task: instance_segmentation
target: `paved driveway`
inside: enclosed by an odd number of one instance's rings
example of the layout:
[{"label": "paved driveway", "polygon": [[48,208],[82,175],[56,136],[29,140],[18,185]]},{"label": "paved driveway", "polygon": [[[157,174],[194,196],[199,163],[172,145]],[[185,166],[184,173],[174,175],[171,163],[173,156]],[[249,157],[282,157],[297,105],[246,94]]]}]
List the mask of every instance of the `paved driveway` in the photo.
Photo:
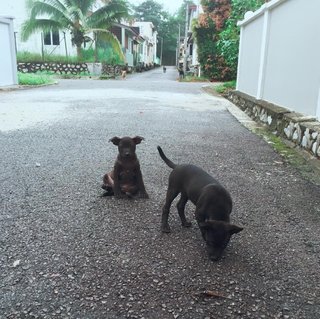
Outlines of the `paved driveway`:
[{"label": "paved driveway", "polygon": [[[126,81],[63,80],[56,86],[0,93],[0,318],[140,318],[153,319],[180,318],[184,319],[225,318],[318,318],[320,311],[319,297],[320,293],[319,187],[305,180],[276,154],[267,143],[244,128],[227,110],[228,102],[223,99],[207,95],[201,89],[202,84],[176,82],[176,70],[169,68],[164,75],[161,69],[129,76]],[[174,207],[170,218],[172,234],[161,234],[159,230],[161,210],[164,201],[169,169],[160,159],[155,148],[160,144],[169,158],[178,163],[193,163],[202,167],[221,181],[231,193],[234,203],[233,222],[244,227],[244,231],[234,236],[222,260],[218,262],[209,261],[198,229],[194,222],[192,229],[182,229]],[[113,166],[117,148],[107,141],[115,135],[141,135],[146,139],[137,149],[147,190],[150,196],[150,200],[119,200],[101,197],[101,176]],[[187,214],[192,220],[194,207],[188,203]],[[206,296],[205,291],[214,291],[213,296]]]}]

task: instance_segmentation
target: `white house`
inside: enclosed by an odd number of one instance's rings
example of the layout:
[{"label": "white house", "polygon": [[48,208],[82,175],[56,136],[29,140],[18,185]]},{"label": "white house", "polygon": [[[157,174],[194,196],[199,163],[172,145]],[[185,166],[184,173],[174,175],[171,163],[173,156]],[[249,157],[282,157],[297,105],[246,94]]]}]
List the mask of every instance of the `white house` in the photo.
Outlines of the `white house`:
[{"label": "white house", "polygon": [[17,76],[16,57],[16,53],[14,37],[13,21],[12,17],[0,17],[0,38],[2,42],[0,53],[0,86],[7,86],[14,85],[18,83]]},{"label": "white house", "polygon": [[25,43],[21,39],[21,26],[28,17],[28,12],[26,8],[26,0],[16,0],[14,1],[0,1],[0,15],[10,16],[14,17],[14,31],[15,35],[16,47],[18,52],[27,51],[29,52],[42,54],[45,52],[48,54],[63,55],[65,56],[76,55],[76,47],[71,45],[71,36],[69,32],[51,32],[47,34],[41,32],[31,35],[29,39]]},{"label": "white house", "polygon": [[320,25],[319,13],[320,9],[320,0],[271,0],[254,13],[250,12],[246,14],[244,20],[238,23],[241,28],[239,57],[237,81],[237,90],[247,94],[257,99],[266,101],[306,115],[314,116],[320,119],[320,43],[319,39]]},{"label": "white house", "polygon": [[143,48],[143,44],[145,40],[139,33],[139,28],[131,26],[123,20],[123,23],[115,23],[112,27],[111,31],[117,38],[121,45],[125,58],[126,62],[129,66],[133,66],[137,65],[137,63],[141,62],[139,55],[141,51],[142,53]]},{"label": "white house", "polygon": [[[43,56],[44,54],[49,55],[76,56],[76,47],[72,45],[70,32],[66,30],[65,32],[59,31],[47,33],[39,32],[30,36],[28,40],[24,42],[21,39],[21,27],[24,21],[28,20],[28,12],[26,6],[26,0],[17,0],[13,1],[0,1],[0,15],[14,16],[14,29],[16,48],[18,52],[27,51],[31,53],[37,53]],[[133,26],[124,21],[122,23],[113,25],[112,31],[117,37],[120,43],[128,65],[132,66],[139,62],[147,64],[151,64],[156,62],[157,34],[151,22],[136,22]],[[103,1],[97,0],[93,10],[97,10],[104,4]]]},{"label": "white house", "polygon": [[186,13],[187,22],[185,34],[187,30],[187,37],[180,37],[179,47],[178,54],[178,64],[180,67],[185,64],[186,71],[198,69],[197,75],[200,75],[200,68],[198,58],[198,48],[196,40],[193,35],[192,26],[193,20],[197,19],[199,18],[199,14],[203,13],[202,5],[198,4],[188,4],[188,10]]},{"label": "white house", "polygon": [[188,56],[189,54],[188,61],[190,66],[195,66],[199,64],[198,59],[198,48],[197,43],[194,38],[192,31],[192,23],[194,19],[198,19],[199,18],[199,14],[203,13],[203,10],[201,5],[189,5],[189,10],[188,15],[189,19],[188,26]]},{"label": "white house", "polygon": [[147,64],[159,63],[156,55],[157,53],[157,32],[152,22],[140,22],[137,21],[133,23],[133,27],[138,27],[140,35],[144,38],[145,41],[144,41],[139,54],[139,58],[140,62]]}]

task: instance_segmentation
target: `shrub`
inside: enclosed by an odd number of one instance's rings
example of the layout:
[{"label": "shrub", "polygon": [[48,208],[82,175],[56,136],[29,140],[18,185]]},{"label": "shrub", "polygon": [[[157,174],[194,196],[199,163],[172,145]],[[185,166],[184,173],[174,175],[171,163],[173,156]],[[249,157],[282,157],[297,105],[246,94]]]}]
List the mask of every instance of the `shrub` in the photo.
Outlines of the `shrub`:
[{"label": "shrub", "polygon": [[122,59],[119,55],[115,53],[111,47],[107,47],[105,48],[100,48],[95,51],[95,48],[83,49],[82,52],[82,57],[80,61],[76,56],[71,56],[67,57],[62,55],[56,55],[44,53],[44,55],[42,58],[41,54],[35,53],[31,53],[26,51],[18,52],[17,55],[17,61],[21,63],[25,63],[29,62],[32,63],[45,62],[64,63],[93,62],[99,62],[114,65],[123,63]]},{"label": "shrub", "polygon": [[226,94],[228,91],[233,90],[235,89],[236,85],[236,81],[232,80],[234,81],[229,81],[215,87],[215,91],[220,94]]},{"label": "shrub", "polygon": [[36,74],[32,73],[24,73],[18,72],[18,81],[20,85],[38,85],[49,84],[54,82],[50,76],[45,74],[37,73]]},{"label": "shrub", "polygon": [[73,56],[68,57],[60,55],[49,55],[46,52],[42,58],[41,54],[35,53],[31,53],[27,51],[17,52],[17,61],[21,63],[25,63],[29,62],[31,63],[46,62],[67,63],[76,63],[77,61],[77,57]]}]

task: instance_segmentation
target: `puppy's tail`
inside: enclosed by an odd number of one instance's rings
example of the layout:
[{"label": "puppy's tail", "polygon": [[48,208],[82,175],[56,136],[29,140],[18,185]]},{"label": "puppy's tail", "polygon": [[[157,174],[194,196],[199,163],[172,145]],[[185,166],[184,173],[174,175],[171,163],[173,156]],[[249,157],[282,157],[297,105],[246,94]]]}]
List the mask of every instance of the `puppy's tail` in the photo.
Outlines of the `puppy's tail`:
[{"label": "puppy's tail", "polygon": [[166,157],[163,151],[160,146],[157,146],[158,151],[160,155],[160,156],[163,160],[170,168],[174,169],[176,166],[176,164],[175,164]]}]

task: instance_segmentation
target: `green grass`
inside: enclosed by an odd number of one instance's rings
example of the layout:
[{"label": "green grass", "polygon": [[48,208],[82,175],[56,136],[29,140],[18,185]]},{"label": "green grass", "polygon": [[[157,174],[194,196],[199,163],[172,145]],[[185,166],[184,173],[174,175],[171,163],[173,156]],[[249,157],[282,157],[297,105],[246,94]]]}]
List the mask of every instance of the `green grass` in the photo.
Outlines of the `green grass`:
[{"label": "green grass", "polygon": [[18,79],[19,85],[30,85],[34,86],[48,84],[54,83],[54,80],[50,76],[46,74],[36,73],[24,73],[18,72]]},{"label": "green grass", "polygon": [[265,139],[271,146],[276,152],[280,154],[284,161],[288,163],[297,169],[303,177],[316,184],[320,186],[320,166],[316,165],[312,165],[307,155],[303,157],[303,152],[298,152],[299,148],[295,149],[292,145],[288,145],[282,138],[275,135],[271,132],[264,128],[255,128],[253,132]]},{"label": "green grass", "polygon": [[111,48],[98,49],[96,53],[93,48],[87,49],[82,49],[82,59],[80,60],[75,56],[71,56],[67,57],[62,55],[58,55],[50,54],[45,53],[42,58],[41,54],[26,52],[28,51],[17,52],[17,61],[20,63],[38,63],[43,62],[50,63],[48,62],[55,63],[71,63],[94,62],[98,62],[115,65],[118,64],[123,64],[122,58],[116,54],[115,54]]},{"label": "green grass", "polygon": [[45,62],[66,63],[77,63],[78,61],[77,57],[74,56],[68,57],[60,55],[54,55],[44,54],[44,57],[41,56],[41,54],[26,52],[28,51],[24,51],[22,52],[18,52],[17,55],[17,61],[20,63],[34,63]]},{"label": "green grass", "polygon": [[202,76],[200,77],[188,75],[187,75],[182,79],[179,81],[184,82],[208,82],[208,78]]},{"label": "green grass", "polygon": [[234,80],[232,81],[226,82],[222,84],[215,87],[216,92],[220,94],[226,94],[228,91],[233,90],[236,88],[236,81]]}]

